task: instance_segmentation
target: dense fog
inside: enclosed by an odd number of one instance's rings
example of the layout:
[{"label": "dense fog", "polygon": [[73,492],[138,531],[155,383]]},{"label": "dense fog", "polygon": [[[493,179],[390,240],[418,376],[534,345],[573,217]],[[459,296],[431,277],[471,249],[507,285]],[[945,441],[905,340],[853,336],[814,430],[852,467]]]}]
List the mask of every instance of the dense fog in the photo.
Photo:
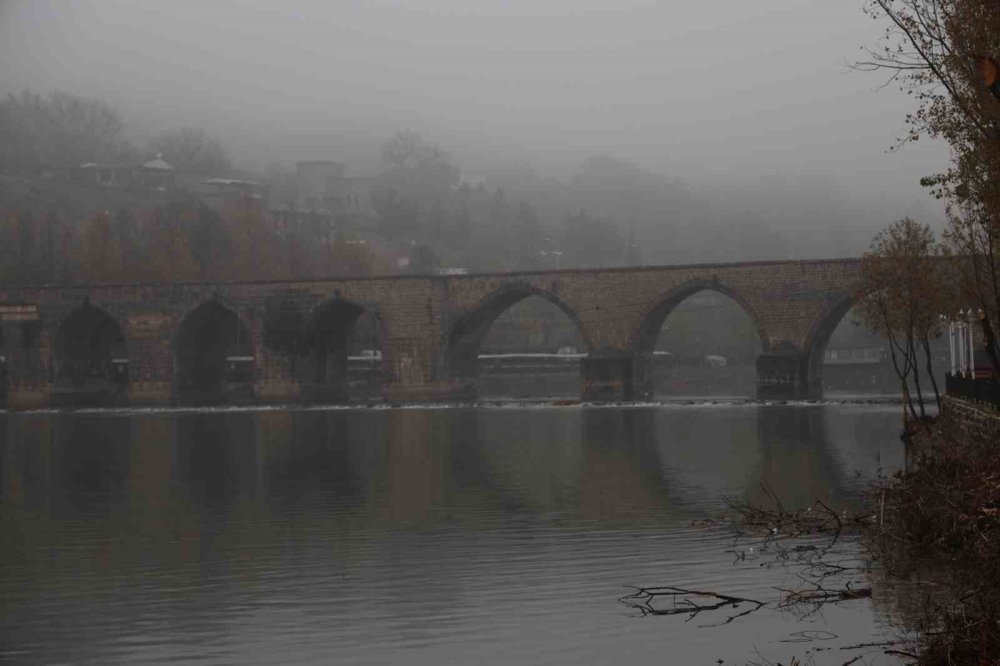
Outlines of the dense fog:
[{"label": "dense fog", "polygon": [[[266,277],[393,272],[418,269],[501,270],[847,256],[860,254],[876,231],[906,214],[937,227],[942,209],[918,183],[947,162],[944,146],[922,143],[897,146],[909,100],[877,75],[852,70],[850,64],[878,38],[880,27],[862,13],[860,3],[784,0],[698,4],[647,0],[346,2],[135,3],[104,0],[72,3],[33,1],[0,3],[0,94],[0,195],[8,247],[31,227],[48,239],[30,238],[36,270],[7,279],[248,278],[261,266]],[[165,260],[184,274],[138,274],[125,264],[146,265],[147,250],[172,235],[182,235],[194,262]],[[91,220],[92,246],[118,228],[118,254],[131,255],[118,272],[88,272],[85,264],[107,265],[106,257],[80,256]],[[160,156],[173,171],[169,181],[106,170],[150,164]],[[258,208],[235,211],[217,189],[253,194]],[[91,174],[69,174],[85,164],[105,170],[100,196],[87,190]],[[255,246],[250,256],[237,256],[239,244]],[[240,240],[251,228],[266,241]],[[175,219],[180,230],[164,228],[163,219]]]}]

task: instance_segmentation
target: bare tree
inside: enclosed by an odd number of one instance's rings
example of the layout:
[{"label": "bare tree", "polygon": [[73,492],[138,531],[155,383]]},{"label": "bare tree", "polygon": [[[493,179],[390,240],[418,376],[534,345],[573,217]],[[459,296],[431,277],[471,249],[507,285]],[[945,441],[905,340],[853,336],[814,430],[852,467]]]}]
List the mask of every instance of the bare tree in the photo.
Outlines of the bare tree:
[{"label": "bare tree", "polygon": [[983,314],[980,319],[984,341],[996,373],[1000,374],[1000,351],[997,339],[1000,322],[1000,100],[997,60],[1000,56],[1000,4],[993,0],[869,0],[865,10],[874,18],[888,23],[881,45],[868,51],[869,58],[856,64],[857,68],[890,73],[889,83],[895,82],[918,102],[916,110],[906,116],[909,131],[903,142],[925,135],[946,140],[952,149],[952,163],[948,171],[925,178],[924,182],[938,197],[948,200],[949,228],[944,239],[960,257],[962,300],[974,303]]},{"label": "bare tree", "polygon": [[227,150],[222,142],[201,129],[186,127],[159,134],[151,139],[147,147],[147,156],[153,157],[159,154],[170,164],[179,170],[202,175],[219,175],[228,171],[233,167]]},{"label": "bare tree", "polygon": [[42,166],[75,166],[92,161],[109,161],[134,157],[134,149],[123,137],[124,123],[116,109],[99,99],[82,97],[59,91],[43,95],[26,90],[18,94],[9,94],[0,101],[0,168],[13,171]]},{"label": "bare tree", "polygon": [[405,238],[425,240],[436,239],[444,213],[455,196],[455,190],[460,180],[460,171],[449,154],[437,145],[427,141],[418,133],[411,130],[404,130],[396,133],[383,144],[381,150],[381,170],[372,193],[372,202],[379,219],[379,227],[386,238]]},{"label": "bare tree", "polygon": [[[896,373],[900,380],[904,400],[913,418],[926,418],[922,371],[929,382],[940,407],[940,392],[934,377],[930,341],[941,334],[941,312],[946,306],[946,284],[943,277],[945,262],[935,243],[933,234],[928,226],[921,225],[909,218],[904,218],[877,235],[861,262],[861,295],[857,309],[862,321],[873,331],[888,339],[891,359]],[[915,390],[915,403],[909,387],[911,381]]]}]

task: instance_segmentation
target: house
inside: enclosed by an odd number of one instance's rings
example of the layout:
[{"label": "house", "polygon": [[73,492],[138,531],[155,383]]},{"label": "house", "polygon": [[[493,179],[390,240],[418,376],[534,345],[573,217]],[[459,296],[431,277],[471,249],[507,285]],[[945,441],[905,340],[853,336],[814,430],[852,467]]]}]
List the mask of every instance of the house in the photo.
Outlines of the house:
[{"label": "house", "polygon": [[176,181],[175,167],[167,163],[159,153],[156,158],[143,163],[134,169],[134,182],[140,186],[163,191],[173,187]]},{"label": "house", "polygon": [[317,160],[296,162],[295,191],[293,206],[296,210],[327,214],[367,215],[372,213],[370,198],[371,179],[363,177],[347,177],[347,164],[334,161]]},{"label": "house", "polygon": [[85,184],[91,184],[101,187],[129,187],[134,181],[134,172],[135,168],[134,164],[118,163],[103,163],[89,162],[82,164],[79,168],[81,179]]}]

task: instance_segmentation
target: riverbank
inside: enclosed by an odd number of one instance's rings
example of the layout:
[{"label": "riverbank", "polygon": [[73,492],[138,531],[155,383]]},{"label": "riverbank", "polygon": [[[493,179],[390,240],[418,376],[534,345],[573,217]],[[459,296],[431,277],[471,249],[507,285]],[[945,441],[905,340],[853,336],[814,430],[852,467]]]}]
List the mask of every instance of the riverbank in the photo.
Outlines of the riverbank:
[{"label": "riverbank", "polygon": [[897,473],[879,488],[872,499],[874,518],[867,538],[871,549],[892,579],[927,582],[925,597],[913,628],[920,632],[917,664],[1000,664],[1000,527],[1000,413],[947,397],[940,419],[911,428],[907,434],[913,454],[907,471]]}]

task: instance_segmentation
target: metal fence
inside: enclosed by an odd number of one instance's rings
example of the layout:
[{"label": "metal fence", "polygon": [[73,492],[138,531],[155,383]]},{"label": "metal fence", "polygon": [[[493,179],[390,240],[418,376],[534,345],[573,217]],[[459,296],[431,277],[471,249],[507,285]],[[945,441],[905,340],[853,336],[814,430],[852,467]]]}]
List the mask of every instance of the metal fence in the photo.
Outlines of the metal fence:
[{"label": "metal fence", "polygon": [[946,379],[946,388],[947,394],[956,397],[972,400],[989,404],[995,408],[1000,410],[1000,382],[990,379],[975,379],[947,374]]}]

